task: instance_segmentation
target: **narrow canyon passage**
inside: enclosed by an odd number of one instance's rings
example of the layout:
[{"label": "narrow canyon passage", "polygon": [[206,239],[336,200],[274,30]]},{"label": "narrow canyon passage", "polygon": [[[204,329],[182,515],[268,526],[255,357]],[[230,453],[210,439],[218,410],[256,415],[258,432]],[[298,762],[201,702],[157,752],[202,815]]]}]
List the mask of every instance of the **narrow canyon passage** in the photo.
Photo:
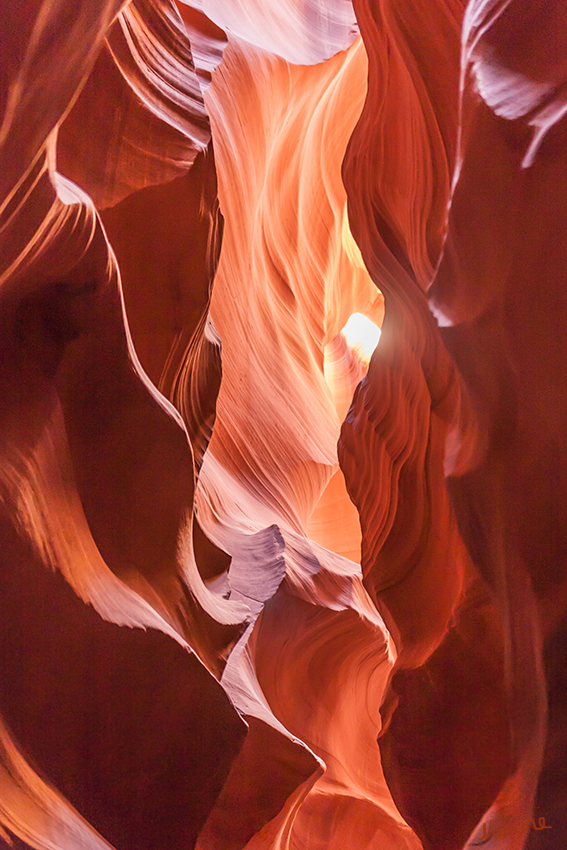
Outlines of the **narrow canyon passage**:
[{"label": "narrow canyon passage", "polygon": [[566,363],[567,0],[263,0],[7,0],[0,25],[0,600],[0,845],[21,850],[400,850],[555,850],[567,842],[566,777],[567,469]]}]

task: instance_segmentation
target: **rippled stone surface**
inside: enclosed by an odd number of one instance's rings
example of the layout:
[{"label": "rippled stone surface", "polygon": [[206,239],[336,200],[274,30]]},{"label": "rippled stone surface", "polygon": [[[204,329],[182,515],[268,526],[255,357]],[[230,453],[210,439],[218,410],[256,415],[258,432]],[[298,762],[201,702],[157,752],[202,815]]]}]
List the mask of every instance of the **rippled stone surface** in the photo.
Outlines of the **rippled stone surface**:
[{"label": "rippled stone surface", "polygon": [[536,4],[523,0],[379,0],[179,0],[35,0],[24,5],[7,0],[0,25],[0,541],[3,557],[0,573],[0,843],[39,850],[285,850],[460,850],[486,840],[506,850],[553,850],[565,842],[565,622],[565,285],[565,0]]}]

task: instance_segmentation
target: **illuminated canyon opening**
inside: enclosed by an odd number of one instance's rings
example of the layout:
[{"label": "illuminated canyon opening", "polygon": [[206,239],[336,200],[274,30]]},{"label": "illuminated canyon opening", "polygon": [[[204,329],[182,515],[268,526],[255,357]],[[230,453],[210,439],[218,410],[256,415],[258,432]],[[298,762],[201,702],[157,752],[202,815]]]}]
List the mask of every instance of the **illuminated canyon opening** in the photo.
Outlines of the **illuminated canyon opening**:
[{"label": "illuminated canyon opening", "polygon": [[552,0],[179,0],[5,0],[0,28],[0,448],[0,845],[22,850],[463,850],[481,845],[502,850],[558,850],[566,845],[567,493],[567,235],[567,1]]}]

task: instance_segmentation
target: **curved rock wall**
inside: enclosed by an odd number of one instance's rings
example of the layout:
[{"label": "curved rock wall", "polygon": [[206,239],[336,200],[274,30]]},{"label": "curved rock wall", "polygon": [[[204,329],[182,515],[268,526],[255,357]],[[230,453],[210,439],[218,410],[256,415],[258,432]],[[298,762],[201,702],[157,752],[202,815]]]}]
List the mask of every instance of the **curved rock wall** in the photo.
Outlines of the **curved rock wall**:
[{"label": "curved rock wall", "polygon": [[2,75],[0,81],[0,537],[2,545],[0,639],[0,843],[39,850],[189,850],[459,850],[482,843],[508,850],[552,850],[565,838],[565,579],[563,565],[563,249],[566,2],[426,0],[261,0],[11,2],[0,25]]}]

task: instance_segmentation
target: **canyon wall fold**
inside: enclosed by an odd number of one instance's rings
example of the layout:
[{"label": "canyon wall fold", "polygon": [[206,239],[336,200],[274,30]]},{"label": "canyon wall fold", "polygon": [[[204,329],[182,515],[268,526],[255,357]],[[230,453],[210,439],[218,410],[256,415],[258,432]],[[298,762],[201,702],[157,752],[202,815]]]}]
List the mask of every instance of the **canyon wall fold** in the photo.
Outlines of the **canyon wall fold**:
[{"label": "canyon wall fold", "polygon": [[[564,156],[565,6],[554,2],[544,8],[514,3],[469,4],[463,33],[462,124],[459,177],[453,196],[445,254],[430,294],[446,345],[458,367],[467,395],[450,467],[450,488],[464,539],[495,600],[505,625],[506,696],[511,718],[511,773],[487,817],[521,825],[514,847],[542,848],[560,845],[565,835],[564,801],[565,775],[563,757],[566,728],[563,662],[565,656],[564,493],[564,347],[563,214]],[[537,811],[553,824],[554,834],[528,828],[533,799]]]},{"label": "canyon wall fold", "polygon": [[520,0],[111,0],[37,0],[22,4],[8,0],[0,27],[0,594],[0,845],[27,850],[457,850],[485,844],[504,850],[556,850],[566,835],[565,804],[565,463],[564,220],[567,3]]}]

